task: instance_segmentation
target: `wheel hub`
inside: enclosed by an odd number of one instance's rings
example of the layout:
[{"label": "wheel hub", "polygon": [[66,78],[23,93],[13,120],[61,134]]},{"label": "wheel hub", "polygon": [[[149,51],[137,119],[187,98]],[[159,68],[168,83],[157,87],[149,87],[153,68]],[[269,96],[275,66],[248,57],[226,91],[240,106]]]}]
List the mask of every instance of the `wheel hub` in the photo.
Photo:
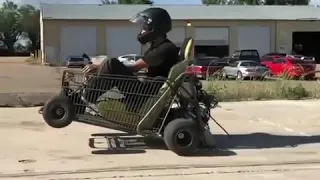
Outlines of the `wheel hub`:
[{"label": "wheel hub", "polygon": [[65,112],[66,113],[64,108],[60,107],[55,107],[52,111],[52,117],[57,120],[61,119],[65,116]]},{"label": "wheel hub", "polygon": [[176,141],[177,145],[181,146],[182,147],[187,147],[191,144],[192,144],[193,139],[191,134],[187,131],[181,131],[177,133],[176,137]]},{"label": "wheel hub", "polygon": [[183,139],[185,135],[182,133],[178,133],[178,137],[179,139]]},{"label": "wheel hub", "polygon": [[64,114],[64,110],[61,108],[57,108],[56,113],[59,117],[60,116]]}]

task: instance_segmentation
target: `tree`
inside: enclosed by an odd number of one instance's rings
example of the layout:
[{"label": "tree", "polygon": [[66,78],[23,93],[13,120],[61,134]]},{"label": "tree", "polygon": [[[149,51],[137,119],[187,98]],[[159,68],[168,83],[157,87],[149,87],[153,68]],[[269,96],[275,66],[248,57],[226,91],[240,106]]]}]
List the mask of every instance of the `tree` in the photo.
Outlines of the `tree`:
[{"label": "tree", "polygon": [[2,5],[0,9],[0,34],[3,34],[0,38],[5,44],[9,50],[13,50],[13,46],[18,47],[24,44],[30,44],[30,39],[32,43],[34,49],[35,48],[39,39],[40,35],[40,11],[34,7],[30,5],[25,5],[19,6],[12,1],[6,0]]},{"label": "tree", "polygon": [[265,0],[265,3],[263,4],[268,5],[308,5],[310,2],[310,0]]},{"label": "tree", "polygon": [[16,39],[15,38],[18,33],[19,25],[19,14],[17,11],[18,5],[13,2],[6,0],[7,1],[3,2],[2,7],[0,10],[1,14],[0,19],[0,32],[2,32],[4,36],[4,40],[3,41],[7,46],[10,50],[13,46],[14,42]]},{"label": "tree", "polygon": [[119,1],[113,0],[101,0],[102,4],[153,4],[153,1],[149,0],[117,0]]},{"label": "tree", "polygon": [[205,4],[210,4],[223,5],[228,3],[227,0],[202,0],[202,3]]},{"label": "tree", "polygon": [[261,0],[202,0],[202,3],[205,4],[215,4],[220,5],[218,4],[223,5],[262,5],[263,3],[263,1]]},{"label": "tree", "polygon": [[112,0],[101,0],[101,3],[105,5],[106,4],[117,4],[117,2]]},{"label": "tree", "polygon": [[39,42],[40,36],[40,10],[39,10],[34,7],[30,5],[23,5],[19,7],[18,11],[20,15],[19,22],[20,25],[19,30],[20,33],[25,32],[27,32],[30,39],[32,43],[32,49],[36,49],[37,45],[38,40]]},{"label": "tree", "polygon": [[311,0],[202,0],[202,3],[205,4],[229,5],[236,4],[241,5],[239,4],[248,5],[308,5],[310,1]]}]

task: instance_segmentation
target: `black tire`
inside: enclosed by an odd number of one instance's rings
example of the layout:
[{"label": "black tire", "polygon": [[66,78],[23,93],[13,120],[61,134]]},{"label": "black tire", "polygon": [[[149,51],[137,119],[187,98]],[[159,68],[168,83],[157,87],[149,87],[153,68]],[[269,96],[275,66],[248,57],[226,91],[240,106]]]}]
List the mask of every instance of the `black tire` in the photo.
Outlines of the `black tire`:
[{"label": "black tire", "polygon": [[[63,128],[69,125],[75,118],[75,113],[74,106],[70,100],[65,96],[56,96],[46,102],[43,108],[43,112],[42,114],[45,121],[48,125],[54,128]],[[60,114],[58,114],[58,110]]]},{"label": "black tire", "polygon": [[[188,156],[192,155],[197,151],[200,146],[200,134],[197,128],[197,123],[194,121],[189,119],[179,118],[172,121],[165,127],[164,132],[164,141],[169,150],[173,151],[175,153],[180,156]],[[181,135],[181,134],[181,132],[183,137],[177,137]]]},{"label": "black tire", "polygon": [[269,80],[271,80],[269,79],[273,76],[271,76],[271,72],[266,72],[261,78],[261,80],[266,80],[264,81]]}]

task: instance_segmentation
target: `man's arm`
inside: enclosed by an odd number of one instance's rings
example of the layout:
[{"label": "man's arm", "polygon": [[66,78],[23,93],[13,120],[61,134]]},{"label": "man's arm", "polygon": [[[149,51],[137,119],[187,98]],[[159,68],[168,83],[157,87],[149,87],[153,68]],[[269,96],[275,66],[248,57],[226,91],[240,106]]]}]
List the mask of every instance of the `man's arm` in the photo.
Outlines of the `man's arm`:
[{"label": "man's arm", "polygon": [[132,69],[133,72],[137,72],[141,70],[142,69],[147,68],[148,66],[142,58],[138,60],[133,64],[131,66],[131,64],[127,66]]},{"label": "man's arm", "polygon": [[140,59],[135,62],[131,67],[133,70],[133,71],[137,72],[142,69],[144,68],[148,68],[148,66],[157,66],[163,62],[165,60],[164,57],[166,57],[167,52],[168,54],[173,49],[168,46],[160,46],[152,50],[150,50]]}]

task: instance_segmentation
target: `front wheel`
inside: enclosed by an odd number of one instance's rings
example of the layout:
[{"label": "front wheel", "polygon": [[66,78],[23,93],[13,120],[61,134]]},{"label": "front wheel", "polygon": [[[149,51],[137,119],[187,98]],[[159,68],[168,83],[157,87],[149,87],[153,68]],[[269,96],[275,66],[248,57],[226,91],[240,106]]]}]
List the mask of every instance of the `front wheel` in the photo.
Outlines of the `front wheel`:
[{"label": "front wheel", "polygon": [[226,71],[223,70],[222,73],[222,79],[224,80],[228,79],[228,75],[227,75]]},{"label": "front wheel", "polygon": [[164,132],[164,141],[169,150],[173,151],[175,153],[180,156],[188,156],[193,154],[197,151],[200,146],[200,134],[197,127],[197,123],[191,119],[179,118],[172,121],[165,127]]},{"label": "front wheel", "polygon": [[75,112],[73,103],[70,101],[68,97],[64,96],[58,95],[47,101],[43,107],[43,109],[42,114],[45,121],[49,126],[56,128],[62,128],[68,126],[75,118]]},{"label": "front wheel", "polygon": [[243,76],[241,72],[239,71],[238,70],[236,79],[239,80],[243,80]]}]

